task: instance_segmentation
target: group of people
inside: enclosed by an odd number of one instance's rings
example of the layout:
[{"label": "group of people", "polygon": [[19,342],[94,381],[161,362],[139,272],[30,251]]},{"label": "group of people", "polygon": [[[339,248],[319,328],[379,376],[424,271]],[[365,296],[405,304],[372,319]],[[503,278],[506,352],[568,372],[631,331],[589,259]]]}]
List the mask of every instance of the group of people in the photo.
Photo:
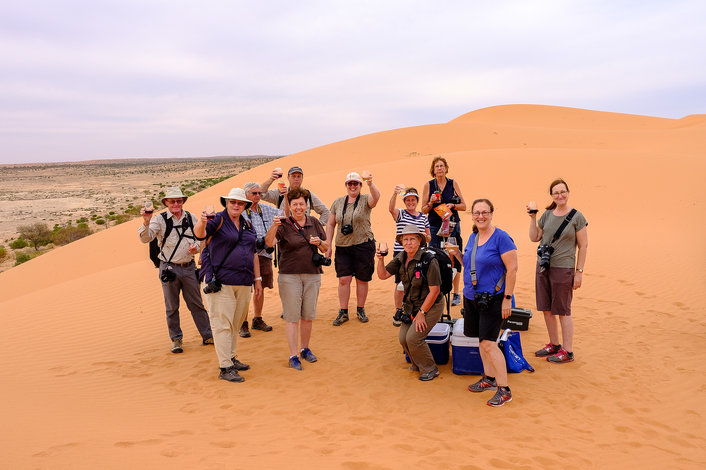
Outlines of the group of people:
[{"label": "group of people", "polygon": [[[494,206],[489,199],[475,199],[470,207],[474,228],[463,249],[459,212],[467,209],[458,181],[448,178],[449,164],[443,157],[435,157],[430,168],[432,179],[424,185],[421,197],[415,187],[396,185],[388,207],[397,227],[392,261],[385,263],[387,244],[376,244],[371,227],[371,213],[381,197],[370,172],[349,172],[344,181],[346,193],[327,208],[316,195],[302,186],[303,170],[296,165],[287,172],[288,185],[281,182],[271,190],[272,184],[284,175],[279,167],[261,184],[251,182],[220,198],[224,210],[217,213],[208,205],[198,218],[181,209],[186,198],[178,188],[170,188],[162,201],[168,209],[157,217],[142,208],[143,223],[138,230],[141,241],[160,240],[160,271],[173,353],[182,352],[182,333],[179,327],[179,292],[182,292],[205,345],[215,344],[222,379],[242,383],[241,372],[250,367],[236,358],[236,338],[250,336],[247,317],[252,294],[254,309],[252,329],[272,331],[262,318],[265,288],[274,288],[273,262],[278,268],[278,284],[289,349],[289,367],[302,371],[302,360],[315,363],[318,359],[309,347],[321,282],[322,267],[334,263],[338,283],[339,311],[332,324],[337,327],[348,321],[351,284],[355,277],[356,315],[362,324],[369,321],[364,307],[376,260],[379,279],[395,278],[393,324],[399,327],[399,341],[411,362],[410,369],[419,372],[419,380],[430,381],[440,374],[425,338],[441,317],[445,304],[441,289],[441,271],[438,260],[424,246],[446,250],[453,266],[453,289],[450,305],[463,305],[465,336],[478,337],[484,372],[480,380],[468,387],[471,392],[496,391],[487,404],[500,407],[512,399],[503,355],[496,343],[503,319],[510,316],[518,265],[516,245],[510,235],[492,224]],[[587,245],[587,222],[583,215],[568,205],[569,191],[566,181],[552,181],[549,191],[553,201],[539,218],[536,202],[528,203],[530,241],[539,242],[536,276],[537,309],[543,312],[550,342],[534,354],[556,364],[573,361],[572,291],[581,285]],[[196,273],[193,256],[200,251],[201,267]],[[400,196],[405,207],[395,207]],[[460,291],[460,277],[465,285]]]}]

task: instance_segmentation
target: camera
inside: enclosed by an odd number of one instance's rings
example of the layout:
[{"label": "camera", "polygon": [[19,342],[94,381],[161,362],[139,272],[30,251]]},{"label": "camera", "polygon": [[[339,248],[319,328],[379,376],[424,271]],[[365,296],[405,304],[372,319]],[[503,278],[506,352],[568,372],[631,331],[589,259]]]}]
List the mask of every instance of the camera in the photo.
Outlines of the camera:
[{"label": "camera", "polygon": [[454,196],[450,198],[449,203],[456,205],[461,203],[461,199],[458,195],[454,194]]},{"label": "camera", "polygon": [[322,255],[319,253],[313,253],[312,257],[312,261],[315,266],[330,266],[332,261],[331,258],[326,257]]},{"label": "camera", "polygon": [[213,279],[203,288],[203,292],[206,294],[215,293],[220,291],[222,286],[222,285],[221,281],[214,279]]},{"label": "camera", "polygon": [[160,280],[164,283],[166,283],[171,282],[175,280],[177,276],[176,275],[171,269],[167,268],[166,268],[161,272],[160,276]]},{"label": "camera", "polygon": [[256,249],[259,251],[264,250],[269,254],[273,252],[274,251],[274,247],[270,247],[266,245],[265,238],[261,237],[257,239],[256,244]]},{"label": "camera", "polygon": [[537,250],[537,254],[540,258],[540,263],[539,261],[540,267],[544,270],[549,269],[550,265],[550,257],[554,251],[554,247],[550,245],[540,245]]},{"label": "camera", "polygon": [[487,310],[493,296],[488,292],[481,292],[475,294],[474,299],[477,308],[480,312]]},{"label": "camera", "polygon": [[412,323],[412,319],[410,315],[405,313],[404,310],[400,309],[393,315],[393,320],[401,322],[405,324],[410,324]]},{"label": "camera", "polygon": [[353,233],[354,229],[352,225],[350,224],[346,224],[341,227],[341,233],[344,235],[349,235],[349,234]]}]

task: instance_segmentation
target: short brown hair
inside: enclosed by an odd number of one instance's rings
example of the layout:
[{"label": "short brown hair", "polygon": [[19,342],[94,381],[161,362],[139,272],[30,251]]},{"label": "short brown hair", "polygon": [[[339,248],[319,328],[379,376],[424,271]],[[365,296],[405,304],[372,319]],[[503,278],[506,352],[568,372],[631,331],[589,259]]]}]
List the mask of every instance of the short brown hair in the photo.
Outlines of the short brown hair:
[{"label": "short brown hair", "polygon": [[436,156],[432,161],[430,169],[430,173],[433,178],[435,176],[434,169],[435,165],[437,162],[442,161],[446,167],[447,173],[449,169],[448,161],[445,158],[441,156]]},{"label": "short brown hair", "polygon": [[[494,213],[494,206],[490,200],[483,198],[479,199],[474,200],[471,206],[471,212],[473,212],[473,209],[477,203],[485,203],[489,206],[491,214]],[[478,234],[478,229],[475,223],[472,227],[473,234],[474,233]]]},{"label": "short brown hair", "polygon": [[288,203],[291,203],[292,200],[300,198],[304,198],[307,202],[310,198],[310,191],[304,188],[300,187],[298,188],[294,188],[289,190],[286,195]]}]

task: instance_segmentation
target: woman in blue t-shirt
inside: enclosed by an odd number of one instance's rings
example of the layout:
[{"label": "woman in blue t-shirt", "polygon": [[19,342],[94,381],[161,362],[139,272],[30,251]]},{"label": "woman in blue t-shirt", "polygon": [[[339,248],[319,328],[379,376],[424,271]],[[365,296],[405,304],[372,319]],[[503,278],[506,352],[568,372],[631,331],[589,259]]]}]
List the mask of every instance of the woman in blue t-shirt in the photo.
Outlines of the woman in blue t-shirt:
[{"label": "woman in blue t-shirt", "polygon": [[[505,359],[496,342],[500,332],[502,320],[510,316],[512,294],[515,286],[517,267],[517,249],[511,237],[504,231],[492,225],[493,205],[488,199],[477,199],[472,203],[473,233],[469,238],[463,258],[464,270],[464,335],[471,337],[478,337],[480,341],[480,353],[484,369],[484,373],[480,380],[468,387],[471,392],[481,392],[487,390],[496,390],[496,394],[486,403],[491,406],[501,406],[513,399],[508,385]],[[475,277],[471,271],[474,263]]]}]

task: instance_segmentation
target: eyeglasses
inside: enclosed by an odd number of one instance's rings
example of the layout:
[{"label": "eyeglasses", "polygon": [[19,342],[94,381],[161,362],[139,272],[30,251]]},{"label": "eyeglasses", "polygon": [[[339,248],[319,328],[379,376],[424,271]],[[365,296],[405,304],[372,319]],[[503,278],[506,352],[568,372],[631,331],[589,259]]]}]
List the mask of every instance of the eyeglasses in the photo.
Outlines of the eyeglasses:
[{"label": "eyeglasses", "polygon": [[354,181],[350,181],[345,184],[348,186],[356,186],[360,185],[360,182]]},{"label": "eyeglasses", "polygon": [[477,212],[472,212],[472,216],[475,217],[480,217],[480,216],[488,218],[487,217],[492,214],[492,212],[486,211],[479,212],[475,211]]},{"label": "eyeglasses", "polygon": [[168,199],[166,200],[167,204],[183,204],[183,200],[181,199]]},{"label": "eyeglasses", "polygon": [[553,192],[552,191],[552,196],[554,197],[559,196],[563,196],[569,193],[568,192],[567,190],[561,190],[563,191]]},{"label": "eyeglasses", "polygon": [[229,198],[228,203],[231,204],[239,206],[245,206],[246,204],[246,202],[238,200],[230,199]]},{"label": "eyeglasses", "polygon": [[250,191],[250,194],[253,195],[260,195],[263,194],[259,191]]}]

